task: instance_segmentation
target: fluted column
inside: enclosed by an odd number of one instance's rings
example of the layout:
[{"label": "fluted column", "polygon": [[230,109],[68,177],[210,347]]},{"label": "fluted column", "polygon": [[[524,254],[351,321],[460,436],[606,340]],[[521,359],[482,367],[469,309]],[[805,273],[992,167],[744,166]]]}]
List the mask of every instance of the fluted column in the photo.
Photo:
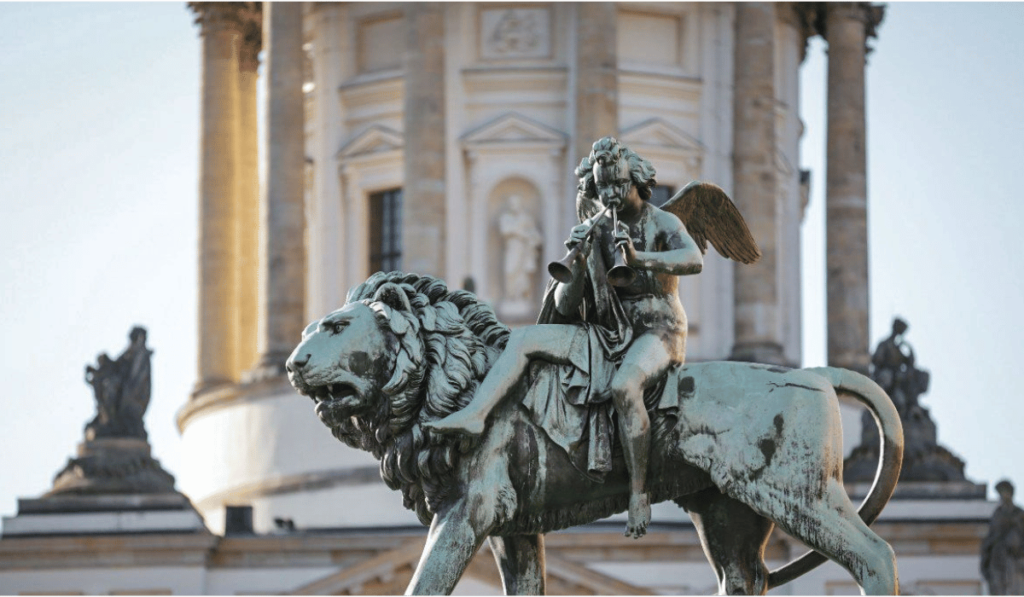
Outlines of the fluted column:
[{"label": "fluted column", "polygon": [[196,21],[201,25],[202,47],[201,153],[199,169],[199,235],[198,376],[193,393],[215,386],[233,382],[237,370],[236,350],[238,328],[234,310],[238,291],[236,262],[237,258],[237,238],[235,217],[238,159],[238,42],[242,27],[237,3],[191,3],[190,7],[196,14]]},{"label": "fluted column", "polygon": [[302,3],[264,2],[263,12],[267,91],[267,169],[260,205],[260,256],[261,278],[259,298],[259,365],[250,373],[255,380],[283,375],[285,360],[300,339],[305,323],[306,250],[305,246],[304,181],[305,155],[304,136]]},{"label": "fluted column", "polygon": [[577,12],[575,102],[576,106],[573,157],[576,164],[590,153],[593,143],[604,136],[618,136],[618,100],[616,3],[577,3],[574,7]]},{"label": "fluted column", "polygon": [[256,364],[258,355],[257,342],[258,317],[259,245],[259,201],[260,197],[258,161],[257,87],[259,62],[258,57],[262,44],[262,5],[254,2],[245,15],[243,30],[239,52],[239,122],[238,151],[239,167],[237,203],[238,241],[238,290],[237,309],[238,331],[237,362],[239,376]]},{"label": "fluted column", "polygon": [[763,3],[736,3],[734,121],[733,138],[734,198],[762,252],[761,261],[752,265],[737,264],[734,268],[735,341],[731,357],[735,360],[783,364],[780,299],[778,280],[778,227],[777,215],[778,183],[774,159],[776,149],[774,69],[775,4]]},{"label": "fluted column", "polygon": [[406,4],[406,39],[404,99],[404,180],[402,210],[402,270],[444,277],[446,273],[446,189],[444,39],[444,3],[424,2]]},{"label": "fluted column", "polygon": [[826,221],[828,352],[828,364],[867,373],[869,361],[869,288],[867,210],[865,98],[865,65],[867,36],[874,34],[874,28],[881,21],[882,9],[866,3],[836,3],[827,5],[824,35],[828,42]]}]

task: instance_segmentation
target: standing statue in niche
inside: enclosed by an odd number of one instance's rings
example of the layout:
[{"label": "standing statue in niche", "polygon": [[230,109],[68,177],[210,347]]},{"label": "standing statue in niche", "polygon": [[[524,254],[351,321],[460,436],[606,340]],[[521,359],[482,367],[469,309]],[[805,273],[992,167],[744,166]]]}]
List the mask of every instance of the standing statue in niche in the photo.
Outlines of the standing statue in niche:
[{"label": "standing statue in niche", "polygon": [[531,298],[534,276],[537,269],[538,252],[542,242],[541,234],[533,217],[525,208],[520,195],[510,195],[507,200],[507,209],[499,215],[497,223],[499,232],[504,242],[503,272],[504,276],[504,301],[515,304],[526,304]]},{"label": "standing statue in niche", "polygon": [[[431,530],[408,591],[413,594],[450,594],[484,540],[490,541],[507,595],[544,593],[544,533],[629,512],[628,535],[645,531],[650,504],[671,500],[689,512],[723,593],[760,594],[792,580],[831,558],[847,569],[867,594],[897,594],[898,578],[893,549],[868,528],[893,494],[902,458],[902,429],[892,401],[865,375],[829,367],[804,370],[741,362],[682,363],[685,316],[675,294],[676,276],[697,272],[709,241],[722,255],[747,263],[760,255],[739,212],[722,190],[708,183],[690,183],[660,211],[645,202],[655,181],[654,166],[612,138],[604,138],[577,170],[579,225],[569,234],[570,255],[552,266],[539,325],[509,330],[486,303],[431,276],[399,272],[377,273],[349,292],[345,306],[308,326],[286,365],[292,386],[315,402],[314,412],[338,440],[377,456],[382,478]],[[838,393],[854,398],[876,415],[882,443],[875,482],[858,511],[843,489],[841,420]],[[815,550],[770,573],[764,561],[764,550],[775,525]]]},{"label": "standing statue in niche", "polygon": [[1014,486],[1008,481],[1004,480],[995,485],[1001,501],[991,519],[988,534],[982,543],[981,552],[981,572],[989,587],[989,595],[1024,595],[1024,511],[1013,503]]},{"label": "standing statue in niche", "polygon": [[86,365],[85,380],[93,387],[97,410],[96,416],[86,427],[86,439],[94,439],[112,437],[133,437],[145,440],[147,436],[143,423],[143,416],[150,402],[151,381],[150,376],[150,357],[153,351],[146,347],[146,329],[134,326],[129,335],[130,345],[115,361],[105,353],[100,354],[97,360],[97,366]]}]

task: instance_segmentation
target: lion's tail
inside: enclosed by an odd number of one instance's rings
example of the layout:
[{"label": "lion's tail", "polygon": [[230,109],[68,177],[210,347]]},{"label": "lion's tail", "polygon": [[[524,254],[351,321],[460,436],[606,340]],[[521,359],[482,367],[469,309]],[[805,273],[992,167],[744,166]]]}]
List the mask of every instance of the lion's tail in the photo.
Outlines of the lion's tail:
[{"label": "lion's tail", "polygon": [[[869,525],[876,520],[891,497],[895,489],[902,465],[904,440],[902,425],[897,410],[882,388],[866,376],[849,370],[831,367],[805,369],[823,377],[829,381],[837,393],[851,396],[866,406],[871,413],[880,431],[881,441],[879,463],[873,485],[858,510],[861,519]],[[828,558],[813,550],[769,574],[768,589],[774,588],[795,579],[825,562]]]}]

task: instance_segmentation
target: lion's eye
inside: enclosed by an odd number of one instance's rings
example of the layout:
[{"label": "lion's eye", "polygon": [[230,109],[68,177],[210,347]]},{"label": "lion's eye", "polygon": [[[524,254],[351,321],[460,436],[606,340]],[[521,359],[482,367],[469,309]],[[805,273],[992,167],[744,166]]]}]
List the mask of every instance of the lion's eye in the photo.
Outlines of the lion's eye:
[{"label": "lion's eye", "polygon": [[337,334],[341,333],[346,326],[347,322],[335,322],[331,325],[333,333]]}]

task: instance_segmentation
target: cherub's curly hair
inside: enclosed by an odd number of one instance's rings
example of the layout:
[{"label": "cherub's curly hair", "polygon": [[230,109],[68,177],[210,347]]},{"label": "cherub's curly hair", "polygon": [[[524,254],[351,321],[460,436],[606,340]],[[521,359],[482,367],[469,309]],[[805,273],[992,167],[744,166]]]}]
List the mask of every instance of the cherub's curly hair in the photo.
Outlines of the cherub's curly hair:
[{"label": "cherub's curly hair", "polygon": [[596,214],[597,202],[597,190],[594,182],[593,167],[595,163],[611,161],[626,158],[630,176],[641,198],[646,201],[650,199],[652,190],[656,185],[656,171],[652,163],[613,137],[607,136],[594,143],[590,155],[582,159],[575,172],[579,180],[577,201],[577,205],[581,221]]},{"label": "cherub's curly hair", "polygon": [[498,321],[492,308],[467,291],[449,291],[444,282],[431,276],[393,272],[378,272],[348,293],[347,303],[361,302],[372,308],[382,326],[387,326],[400,342],[392,377],[381,390],[386,397],[374,413],[344,422],[332,430],[335,437],[353,447],[369,451],[380,460],[381,477],[390,488],[402,490],[404,506],[413,510],[426,525],[455,484],[454,475],[459,455],[458,442],[444,436],[435,436],[421,424],[441,418],[466,406],[494,360],[509,340],[509,328]]}]

